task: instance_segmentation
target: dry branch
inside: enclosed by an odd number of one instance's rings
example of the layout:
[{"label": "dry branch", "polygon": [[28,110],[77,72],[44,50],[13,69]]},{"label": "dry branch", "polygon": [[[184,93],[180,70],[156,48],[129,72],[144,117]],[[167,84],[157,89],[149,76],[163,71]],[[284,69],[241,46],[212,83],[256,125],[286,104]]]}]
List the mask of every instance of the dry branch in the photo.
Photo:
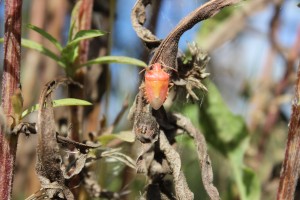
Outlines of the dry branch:
[{"label": "dry branch", "polygon": [[300,99],[300,66],[298,66],[297,80],[294,99],[292,105],[292,113],[290,121],[289,126],[288,138],[286,147],[285,156],[282,168],[278,191],[277,196],[277,200],[290,200],[294,199],[295,189],[297,185],[297,182],[299,178],[300,168],[300,123],[299,125],[300,117],[300,107],[299,103]]},{"label": "dry branch", "polygon": [[175,190],[176,195],[179,200],[190,200],[194,199],[194,195],[190,190],[186,181],[186,179],[181,169],[181,162],[180,157],[178,153],[170,144],[168,140],[163,132],[161,132],[160,135],[160,149],[163,151],[170,166],[174,180]]},{"label": "dry branch", "polygon": [[212,200],[218,200],[220,199],[219,194],[217,189],[213,184],[213,173],[211,163],[209,156],[207,152],[207,147],[206,142],[204,137],[193,125],[189,119],[179,114],[173,114],[176,119],[176,124],[177,126],[185,131],[194,139],[197,150],[197,151],[199,162],[201,169],[202,179],[205,189]]}]

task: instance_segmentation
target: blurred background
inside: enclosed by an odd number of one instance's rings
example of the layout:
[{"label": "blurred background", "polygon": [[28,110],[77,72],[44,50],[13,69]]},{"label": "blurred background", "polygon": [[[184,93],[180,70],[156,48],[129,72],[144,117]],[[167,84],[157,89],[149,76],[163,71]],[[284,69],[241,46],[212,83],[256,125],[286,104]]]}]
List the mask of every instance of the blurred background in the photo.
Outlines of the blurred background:
[{"label": "blurred background", "polygon": [[[288,129],[288,124],[291,113],[291,102],[293,97],[300,50],[300,11],[296,0],[250,0],[226,9],[212,18],[200,23],[184,34],[180,41],[179,53],[186,53],[189,43],[196,42],[199,47],[208,52],[211,59],[206,69],[210,74],[207,84],[208,93],[200,93],[201,101],[192,103],[185,100],[178,100],[169,110],[184,112],[204,134],[208,142],[209,152],[214,170],[214,179],[222,199],[275,199]],[[138,90],[141,76],[137,67],[121,64],[111,64],[107,66],[93,66],[86,71],[91,74],[87,84],[89,88],[85,91],[88,100],[94,103],[94,107],[84,112],[86,117],[83,132],[91,131],[98,128],[98,122],[101,116],[106,116],[107,124],[112,124],[127,95],[131,104]],[[151,54],[141,42],[131,26],[130,15],[135,0],[94,0],[92,28],[108,32],[107,37],[90,40],[91,49],[98,49],[88,54],[90,58],[105,55],[127,56],[140,59],[147,63]],[[63,44],[67,41],[71,12],[76,1],[66,0],[28,0],[23,2],[23,37],[37,42],[54,51],[56,50],[40,35],[25,27],[29,23],[44,29]],[[22,48],[22,84],[25,109],[36,103],[39,95],[42,84],[64,73],[55,62],[37,52]],[[152,20],[147,26],[161,39],[165,38],[182,18],[205,2],[201,0],[160,0],[155,7],[149,7],[147,15]],[[19,145],[18,161],[14,193],[16,199],[22,199],[39,190],[34,172],[34,155],[35,137],[21,138]],[[190,187],[195,194],[195,199],[207,198],[203,188],[195,148],[192,141],[186,135],[178,138],[178,149],[182,157],[183,167]],[[135,180],[127,183],[132,192],[128,199],[133,199],[139,195],[146,183],[143,177],[127,171],[115,164],[110,172],[108,167],[99,171],[99,179],[103,187],[116,191],[124,184],[121,180],[126,178],[126,172]],[[124,116],[115,131],[130,130],[132,124]],[[0,5],[1,37],[3,37],[4,23],[4,0]],[[67,118],[65,110],[56,112],[59,123],[63,123],[63,116]],[[125,145],[124,150],[131,154],[130,145]],[[36,115],[32,114],[28,120],[36,120]],[[3,60],[3,49],[1,44],[0,56]],[[57,96],[67,96],[63,90]]]}]

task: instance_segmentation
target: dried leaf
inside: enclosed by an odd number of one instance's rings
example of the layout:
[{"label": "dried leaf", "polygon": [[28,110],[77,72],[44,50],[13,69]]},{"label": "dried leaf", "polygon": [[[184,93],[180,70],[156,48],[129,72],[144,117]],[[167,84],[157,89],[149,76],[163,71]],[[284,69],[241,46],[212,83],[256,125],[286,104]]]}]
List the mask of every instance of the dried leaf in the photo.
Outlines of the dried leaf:
[{"label": "dried leaf", "polygon": [[73,200],[74,196],[65,184],[65,179],[62,172],[61,167],[62,157],[61,159],[59,148],[56,137],[56,129],[52,104],[51,94],[57,87],[59,85],[63,83],[68,83],[73,82],[69,79],[57,79],[46,84],[44,88],[41,93],[39,101],[40,106],[38,114],[38,121],[37,125],[38,133],[37,159],[36,164],[36,171],[40,180],[42,189],[44,188],[48,198],[61,198],[69,200]]}]

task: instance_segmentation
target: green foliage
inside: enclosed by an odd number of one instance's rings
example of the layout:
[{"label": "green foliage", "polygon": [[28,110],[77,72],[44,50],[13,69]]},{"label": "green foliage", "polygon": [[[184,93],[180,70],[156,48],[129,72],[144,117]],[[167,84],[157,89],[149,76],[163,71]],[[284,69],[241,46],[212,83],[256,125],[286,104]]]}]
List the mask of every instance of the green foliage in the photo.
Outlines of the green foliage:
[{"label": "green foliage", "polygon": [[[77,69],[86,66],[93,64],[99,64],[118,63],[134,65],[143,67],[147,66],[145,62],[133,58],[121,56],[105,56],[90,60],[85,63],[80,65],[76,62],[78,58],[79,54],[78,49],[79,51],[79,46],[80,42],[84,40],[102,36],[106,34],[105,32],[98,30],[82,30],[76,33],[73,38],[73,31],[74,23],[72,21],[69,33],[69,39],[66,45],[63,47],[55,38],[45,31],[33,25],[29,24],[27,27],[35,31],[41,35],[46,39],[52,43],[58,50],[58,54],[57,54],[40,44],[30,40],[26,39],[22,39],[21,43],[23,47],[25,47],[39,52],[47,56],[55,61],[58,65],[64,69],[68,77],[73,77]],[[3,38],[1,38],[0,42],[3,42]]]},{"label": "green foliage", "polygon": [[[236,187],[238,191],[240,199],[245,200],[256,200],[260,198],[260,184],[257,175],[249,168],[244,163],[244,159],[245,153],[249,145],[250,136],[248,132],[243,118],[232,113],[224,102],[221,95],[216,87],[213,83],[207,81],[204,85],[208,88],[208,92],[204,97],[198,109],[195,109],[195,105],[191,105],[186,107],[184,112],[194,123],[199,125],[209,145],[213,147],[218,152],[223,155],[229,163],[230,167],[230,177],[234,177],[234,182],[228,180],[228,189],[226,193],[226,199],[237,199],[234,187]],[[225,163],[224,159],[221,163]],[[224,177],[224,174],[220,175]]]},{"label": "green foliage", "polygon": [[[53,100],[52,103],[53,103],[53,107],[70,106],[88,106],[93,105],[90,102],[83,100],[72,98],[65,98],[63,99]],[[22,112],[21,119],[23,119],[25,117],[29,114],[33,112],[38,110],[39,108],[39,104],[37,104]]]},{"label": "green foliage", "polygon": [[14,112],[14,117],[17,123],[19,122],[21,116],[23,104],[23,98],[20,90],[18,88],[13,95],[12,94],[11,101],[12,107],[14,111],[13,114]]},{"label": "green foliage", "polygon": [[97,140],[102,144],[100,145],[104,145],[104,146],[110,142],[111,141],[115,139],[119,139],[126,142],[130,142],[131,143],[135,141],[135,136],[133,132],[131,131],[121,131],[120,133],[116,134],[104,134],[100,136],[99,136]]},{"label": "green foliage", "polygon": [[63,47],[61,45],[55,38],[45,31],[33,25],[29,24],[28,23],[27,28],[31,29],[35,31],[44,37],[48,40],[60,51],[62,51]]},{"label": "green foliage", "polygon": [[228,108],[224,102],[221,95],[214,84],[210,82],[207,82],[206,86],[209,92],[204,98],[203,103],[199,109],[199,122],[205,136],[210,145],[211,145],[228,159],[233,170],[234,177],[240,196],[241,200],[252,200],[259,199],[260,195],[260,187],[258,178],[253,171],[245,166],[243,161],[244,159],[245,152],[249,145],[249,141],[250,137],[243,119],[239,116],[234,115]]},{"label": "green foliage", "polygon": [[94,59],[90,60],[86,63],[80,65],[81,67],[86,66],[88,66],[94,64],[114,63],[118,63],[129,64],[136,65],[141,67],[145,67],[148,65],[142,61],[138,60],[138,59],[122,56],[104,56]]},{"label": "green foliage", "polygon": [[57,55],[53,52],[47,48],[38,43],[35,42],[27,39],[22,38],[21,43],[22,46],[39,52],[47,56],[57,62],[58,65],[64,68],[66,68],[65,62],[64,64],[60,59],[58,55]]}]

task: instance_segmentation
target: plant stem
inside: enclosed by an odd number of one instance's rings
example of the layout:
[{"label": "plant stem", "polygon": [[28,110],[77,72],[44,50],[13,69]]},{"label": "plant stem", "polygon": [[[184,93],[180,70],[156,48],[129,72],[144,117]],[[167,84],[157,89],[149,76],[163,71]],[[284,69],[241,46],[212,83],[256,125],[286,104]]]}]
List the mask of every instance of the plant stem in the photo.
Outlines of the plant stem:
[{"label": "plant stem", "polygon": [[[75,33],[81,30],[87,30],[91,29],[91,25],[93,8],[94,0],[84,0],[77,3],[80,3],[79,11],[77,13],[77,17],[76,21],[78,24],[76,30],[75,28]],[[79,52],[79,57],[75,62],[72,69],[74,75],[73,80],[83,85],[84,83],[84,76],[86,72],[83,68],[76,71],[76,67],[83,63],[87,61],[88,57],[89,45],[89,41],[80,41]],[[71,134],[71,138],[76,141],[80,141],[80,134],[82,133],[83,117],[83,108],[79,108],[78,106],[70,107],[70,115],[72,127]],[[79,90],[77,86],[70,85],[69,90],[70,97],[73,98],[84,99],[84,94],[82,89]]]},{"label": "plant stem", "polygon": [[281,171],[281,175],[279,185],[277,196],[277,200],[285,199],[290,200],[294,199],[295,191],[299,177],[300,167],[300,122],[299,124],[300,118],[300,107],[299,103],[300,99],[300,66],[298,66],[298,70],[297,77],[295,94],[294,99],[292,105],[292,113],[289,125],[289,129],[287,142],[284,161],[282,167]]},{"label": "plant stem", "polygon": [[[22,0],[5,0],[5,24],[4,47],[4,64],[2,84],[2,105],[4,112],[7,116],[12,116],[14,115],[11,102],[11,98],[12,96],[18,88],[20,83],[20,68],[21,46],[21,18]],[[15,158],[16,158],[17,142],[18,137],[14,135],[6,136],[4,131],[1,127],[0,138],[0,163],[1,161],[0,170],[0,199],[3,200],[11,199],[13,181]]]}]

